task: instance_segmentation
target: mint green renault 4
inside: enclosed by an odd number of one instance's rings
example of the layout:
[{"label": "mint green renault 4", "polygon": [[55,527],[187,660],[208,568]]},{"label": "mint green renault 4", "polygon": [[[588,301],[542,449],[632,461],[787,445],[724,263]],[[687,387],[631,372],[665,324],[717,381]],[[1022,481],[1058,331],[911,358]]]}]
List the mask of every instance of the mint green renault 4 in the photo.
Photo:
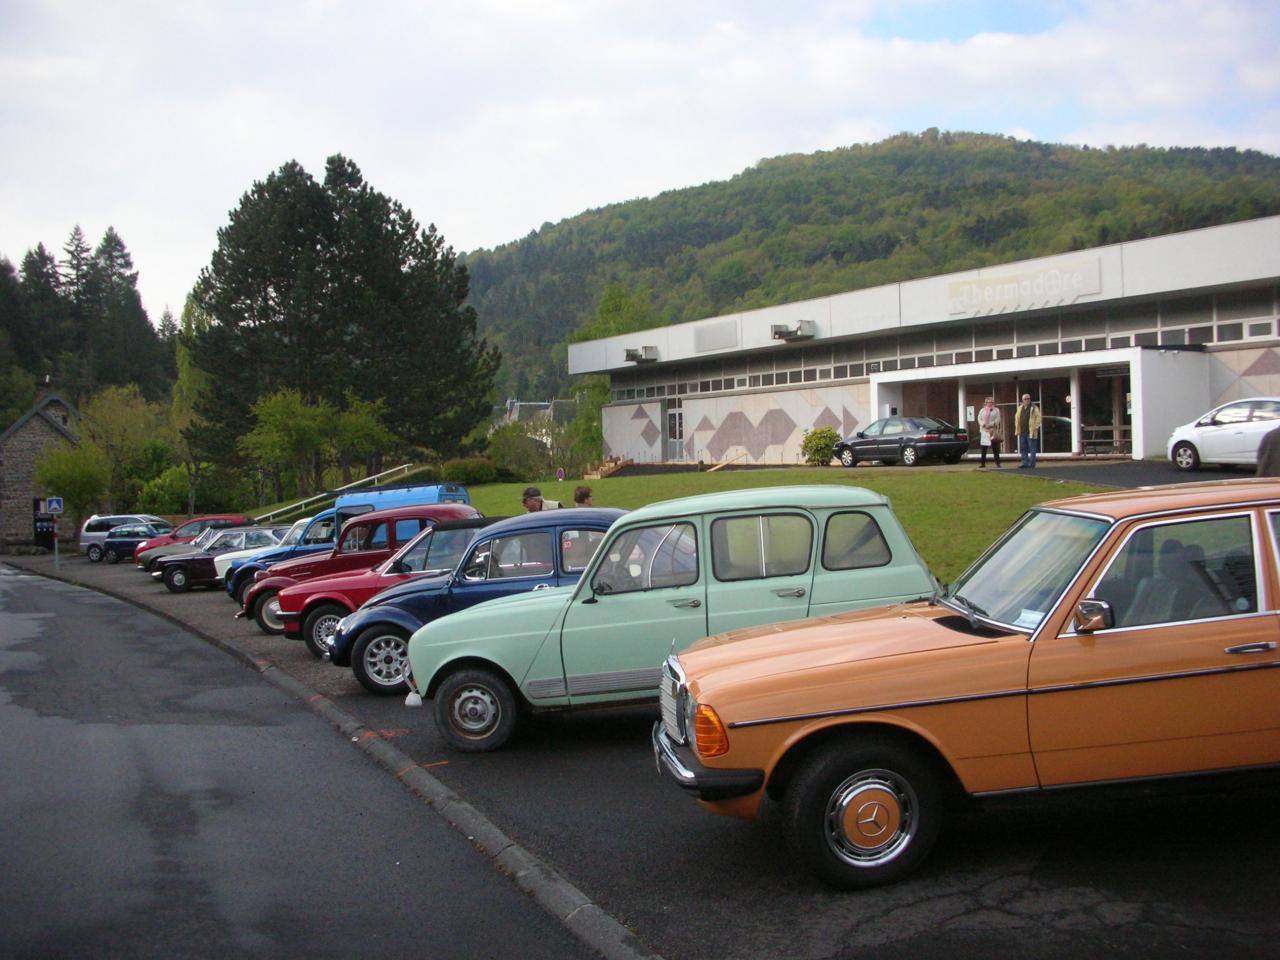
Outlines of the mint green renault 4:
[{"label": "mint green renault 4", "polygon": [[[883,496],[858,487],[831,485],[747,489],[654,503],[624,515],[612,525],[575,586],[532,590],[481,604],[430,622],[412,635],[408,647],[409,706],[431,699],[439,731],[453,747],[466,751],[494,750],[509,740],[521,713],[585,708],[657,700],[661,666],[668,655],[704,637],[746,627],[832,614],[930,596],[936,583]],[[548,559],[504,554],[495,547],[484,564],[470,563],[463,575],[513,579]]]}]

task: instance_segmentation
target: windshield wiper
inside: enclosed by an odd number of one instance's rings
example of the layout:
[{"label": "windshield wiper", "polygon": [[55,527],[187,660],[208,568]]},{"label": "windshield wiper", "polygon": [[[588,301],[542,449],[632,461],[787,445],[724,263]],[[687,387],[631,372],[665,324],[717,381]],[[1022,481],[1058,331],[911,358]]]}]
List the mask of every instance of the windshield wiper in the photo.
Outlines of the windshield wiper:
[{"label": "windshield wiper", "polygon": [[977,621],[977,617],[989,617],[990,615],[983,609],[975,604],[967,598],[959,595],[954,595],[949,598],[961,605],[967,612],[971,629],[977,630],[979,626]]}]

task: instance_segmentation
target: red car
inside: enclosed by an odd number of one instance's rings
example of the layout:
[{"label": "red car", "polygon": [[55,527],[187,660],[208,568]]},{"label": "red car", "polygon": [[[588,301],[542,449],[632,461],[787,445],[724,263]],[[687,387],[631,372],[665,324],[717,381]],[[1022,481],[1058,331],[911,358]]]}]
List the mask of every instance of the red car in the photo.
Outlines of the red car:
[{"label": "red car", "polygon": [[329,553],[312,554],[275,564],[255,574],[255,581],[246,593],[243,607],[236,617],[252,616],[265,634],[285,633],[285,624],[279,614],[278,592],[285,588],[317,577],[376,567],[427,527],[442,522],[477,518],[482,515],[469,505],[453,503],[433,504],[398,507],[362,514],[351,519],[341,528],[336,547]]},{"label": "red car", "polygon": [[228,515],[209,515],[196,517],[178,525],[168,533],[160,535],[141,541],[134,549],[133,558],[136,564],[144,552],[167,545],[190,542],[208,528],[223,528],[254,525],[255,521],[246,515]]},{"label": "red car", "polygon": [[475,518],[466,520],[446,521],[424,530],[394,555],[376,567],[316,577],[280,590],[277,597],[279,616],[286,636],[297,638],[299,634],[314,655],[321,658],[328,653],[330,638],[339,620],[356,609],[373,596],[406,580],[430,575],[437,576],[452,573],[466,549],[482,527],[497,518]]}]

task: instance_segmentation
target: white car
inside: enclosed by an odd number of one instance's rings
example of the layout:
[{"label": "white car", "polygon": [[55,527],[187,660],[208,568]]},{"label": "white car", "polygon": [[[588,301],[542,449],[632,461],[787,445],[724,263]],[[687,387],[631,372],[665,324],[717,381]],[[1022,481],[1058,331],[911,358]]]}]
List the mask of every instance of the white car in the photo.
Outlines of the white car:
[{"label": "white car", "polygon": [[[224,579],[233,560],[246,559],[273,547],[284,544],[291,537],[296,541],[305,525],[305,521],[298,521],[291,527],[273,527],[268,530],[254,531],[254,537],[246,536],[247,548],[221,553],[214,557],[215,573],[219,579]],[[263,534],[270,538],[270,543],[263,542]]]},{"label": "white car", "polygon": [[1259,397],[1232,401],[1215,408],[1193,422],[1176,428],[1168,442],[1168,457],[1179,469],[1189,471],[1197,469],[1202,464],[1240,464],[1256,466],[1258,449],[1263,437],[1273,429],[1280,428],[1280,397]]}]

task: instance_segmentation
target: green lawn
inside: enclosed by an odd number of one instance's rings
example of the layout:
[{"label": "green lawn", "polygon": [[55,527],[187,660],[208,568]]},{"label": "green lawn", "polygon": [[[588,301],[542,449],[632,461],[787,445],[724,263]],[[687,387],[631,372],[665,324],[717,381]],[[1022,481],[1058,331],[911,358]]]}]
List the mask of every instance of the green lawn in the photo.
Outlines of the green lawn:
[{"label": "green lawn", "polygon": [[[1026,508],[1042,501],[1096,491],[1100,487],[995,471],[899,470],[864,468],[849,471],[836,468],[786,468],[774,470],[730,471],[613,478],[590,482],[596,505],[632,509],[652,502],[702,493],[754,487],[830,483],[862,486],[888,496],[912,539],[933,572],[944,582],[951,581]],[[486,515],[512,515],[522,511],[520,495],[525,484],[497,484],[470,488],[472,503]],[[538,484],[544,496],[571,507],[574,489],[582,481],[548,482]]]}]

